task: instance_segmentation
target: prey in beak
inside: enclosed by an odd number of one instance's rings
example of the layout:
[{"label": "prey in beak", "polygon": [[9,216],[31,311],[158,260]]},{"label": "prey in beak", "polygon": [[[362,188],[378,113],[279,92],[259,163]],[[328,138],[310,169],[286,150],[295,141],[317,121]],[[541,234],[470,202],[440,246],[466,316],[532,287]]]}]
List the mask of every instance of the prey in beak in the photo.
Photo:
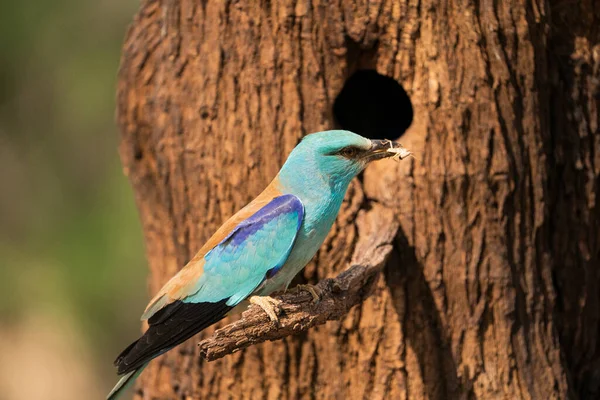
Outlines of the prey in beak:
[{"label": "prey in beak", "polygon": [[400,143],[385,139],[386,140],[376,140],[372,139],[371,142],[372,143],[370,148],[367,152],[369,161],[377,160],[385,158],[393,157],[394,160],[399,161],[407,157],[412,155],[412,152],[402,146]]}]

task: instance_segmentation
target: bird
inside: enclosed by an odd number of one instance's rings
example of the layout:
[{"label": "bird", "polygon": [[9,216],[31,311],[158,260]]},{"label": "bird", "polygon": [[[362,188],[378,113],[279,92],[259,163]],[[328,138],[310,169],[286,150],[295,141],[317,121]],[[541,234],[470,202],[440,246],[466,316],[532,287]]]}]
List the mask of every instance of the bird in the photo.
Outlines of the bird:
[{"label": "bird", "polygon": [[[269,296],[273,292],[286,290],[294,276],[304,268],[320,248],[335,220],[350,182],[372,161],[409,153],[398,143],[387,139],[377,140],[366,138],[346,130],[329,130],[306,135],[291,152],[277,175],[261,194],[227,220],[200,249],[192,259],[158,291],[149,303],[141,318],[149,323],[144,334],[121,352],[114,363],[121,378],[109,394],[106,400],[114,400],[135,380],[150,361],[224,318],[237,307],[254,303],[262,308],[272,321],[277,321],[277,307],[281,302]],[[318,301],[319,293],[311,285],[301,285]]]}]

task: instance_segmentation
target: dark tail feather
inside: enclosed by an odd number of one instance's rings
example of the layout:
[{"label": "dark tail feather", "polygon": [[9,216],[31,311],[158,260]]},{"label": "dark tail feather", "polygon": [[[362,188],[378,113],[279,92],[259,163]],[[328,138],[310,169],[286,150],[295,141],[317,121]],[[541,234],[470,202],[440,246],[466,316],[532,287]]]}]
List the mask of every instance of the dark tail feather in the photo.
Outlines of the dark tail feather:
[{"label": "dark tail feather", "polygon": [[107,396],[106,400],[116,400],[134,381],[140,374],[147,365],[146,363],[138,368],[133,370],[121,377],[115,386]]},{"label": "dark tail feather", "polygon": [[211,325],[223,319],[233,307],[226,304],[228,299],[224,299],[219,302],[213,303],[187,303],[180,301],[173,302],[157,312],[148,321],[150,325],[142,337],[130,345],[119,355],[115,361],[119,374],[128,374],[142,369],[149,361],[171,349]]},{"label": "dark tail feather", "polygon": [[124,357],[133,349],[139,340],[139,339],[130,344],[130,345],[121,352],[116,359],[113,364],[114,366],[118,366],[121,362]]}]

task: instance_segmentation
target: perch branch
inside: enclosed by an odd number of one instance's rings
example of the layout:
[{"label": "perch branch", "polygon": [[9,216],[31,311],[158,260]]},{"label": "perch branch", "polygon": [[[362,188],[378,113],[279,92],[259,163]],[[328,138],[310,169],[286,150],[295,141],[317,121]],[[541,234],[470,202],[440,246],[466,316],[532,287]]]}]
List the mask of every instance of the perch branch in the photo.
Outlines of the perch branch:
[{"label": "perch branch", "polygon": [[377,275],[383,268],[392,250],[392,244],[398,229],[398,224],[390,210],[378,204],[374,204],[371,209],[361,211],[356,220],[359,238],[355,248],[350,268],[342,272],[336,277],[322,280],[316,286],[321,295],[318,303],[314,304],[311,294],[304,290],[298,291],[292,290],[274,297],[282,301],[278,324],[271,322],[262,309],[255,305],[250,306],[242,315],[241,319],[215,331],[213,335],[199,343],[201,356],[209,362],[261,342],[278,340],[302,332],[331,320],[340,320],[355,305],[363,301],[368,295]]}]

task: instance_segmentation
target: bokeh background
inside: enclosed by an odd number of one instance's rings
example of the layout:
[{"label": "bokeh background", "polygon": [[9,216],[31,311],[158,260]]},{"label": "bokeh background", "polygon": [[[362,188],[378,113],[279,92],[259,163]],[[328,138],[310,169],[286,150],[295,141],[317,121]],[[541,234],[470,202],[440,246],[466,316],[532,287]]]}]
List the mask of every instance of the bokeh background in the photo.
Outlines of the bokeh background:
[{"label": "bokeh background", "polygon": [[122,172],[117,152],[118,134],[114,120],[116,78],[121,46],[127,27],[139,5],[136,0],[111,0],[89,1],[64,0],[3,1],[0,9],[0,400],[41,399],[102,399],[117,380],[111,362],[121,349],[140,332],[139,318],[147,299],[142,234],[130,187]]}]

